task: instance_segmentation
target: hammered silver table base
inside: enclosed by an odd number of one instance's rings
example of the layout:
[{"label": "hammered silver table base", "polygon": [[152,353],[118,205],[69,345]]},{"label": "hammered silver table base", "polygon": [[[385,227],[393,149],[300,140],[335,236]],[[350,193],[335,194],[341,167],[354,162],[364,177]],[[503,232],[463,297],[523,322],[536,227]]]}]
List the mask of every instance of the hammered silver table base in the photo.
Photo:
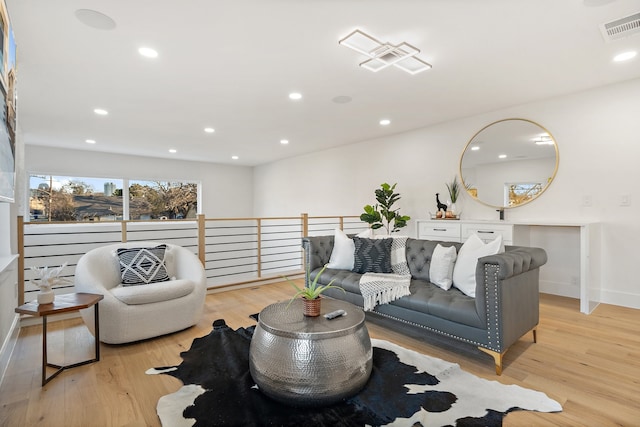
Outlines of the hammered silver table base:
[{"label": "hammered silver table base", "polygon": [[[364,320],[364,313],[360,308],[345,302],[323,298],[321,315],[317,317],[304,317],[301,301],[295,301],[287,308],[288,302],[272,304],[260,312],[258,324],[254,332],[250,347],[250,372],[261,392],[279,402],[295,406],[319,406],[328,405],[353,396],[364,387],[370,376],[372,367],[372,346]],[[331,320],[325,319],[323,315],[338,309],[346,310],[347,315]]]}]

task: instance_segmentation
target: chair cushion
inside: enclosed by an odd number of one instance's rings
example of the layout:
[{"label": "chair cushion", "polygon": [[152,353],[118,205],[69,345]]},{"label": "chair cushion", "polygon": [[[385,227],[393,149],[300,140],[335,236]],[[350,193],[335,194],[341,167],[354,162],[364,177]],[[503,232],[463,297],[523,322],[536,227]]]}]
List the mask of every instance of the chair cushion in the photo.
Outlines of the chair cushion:
[{"label": "chair cushion", "polygon": [[176,299],[187,295],[193,292],[195,288],[195,283],[187,279],[174,280],[161,282],[151,283],[144,286],[128,286],[120,285],[110,290],[113,296],[124,303],[130,305],[136,305],[152,303]]}]

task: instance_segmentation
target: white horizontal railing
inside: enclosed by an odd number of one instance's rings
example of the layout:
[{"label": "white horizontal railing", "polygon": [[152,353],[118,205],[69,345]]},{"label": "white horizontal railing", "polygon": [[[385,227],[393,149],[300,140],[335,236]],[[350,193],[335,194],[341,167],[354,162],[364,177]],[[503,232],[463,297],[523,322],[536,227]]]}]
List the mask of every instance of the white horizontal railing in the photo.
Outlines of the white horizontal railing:
[{"label": "white horizontal railing", "polygon": [[19,303],[35,299],[38,288],[30,281],[35,277],[31,267],[56,267],[68,263],[61,274],[69,283],[57,285],[54,289],[57,294],[74,292],[73,280],[77,263],[81,256],[90,250],[111,243],[143,241],[155,241],[175,244],[189,249],[200,258],[206,271],[207,285],[211,289],[276,278],[286,274],[298,274],[303,272],[303,257],[300,239],[305,236],[332,234],[335,228],[340,228],[349,234],[361,231],[368,226],[355,216],[333,216],[313,217],[304,214],[294,217],[260,218],[206,218],[201,215],[195,220],[87,222],[29,223],[18,217],[18,243],[20,256],[18,269]]}]

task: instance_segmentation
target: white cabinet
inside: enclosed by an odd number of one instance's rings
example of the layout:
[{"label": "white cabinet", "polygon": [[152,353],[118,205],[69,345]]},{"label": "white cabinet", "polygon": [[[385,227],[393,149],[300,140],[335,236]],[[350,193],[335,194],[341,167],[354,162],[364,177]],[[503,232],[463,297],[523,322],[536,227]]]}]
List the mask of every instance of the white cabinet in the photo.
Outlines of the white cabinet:
[{"label": "white cabinet", "polygon": [[473,222],[454,220],[417,220],[417,238],[422,239],[443,241],[464,242],[471,235],[475,233],[485,242],[491,241],[501,235],[505,245],[513,245],[513,225],[487,222]]},{"label": "white cabinet", "polygon": [[477,234],[485,243],[495,240],[498,236],[502,236],[503,245],[513,245],[513,225],[509,224],[481,223],[465,223],[467,222],[461,224],[461,241],[464,242],[467,238],[473,234]]},{"label": "white cabinet", "polygon": [[420,239],[443,241],[460,242],[461,231],[459,222],[457,221],[439,220],[441,221],[417,221],[418,237]]}]

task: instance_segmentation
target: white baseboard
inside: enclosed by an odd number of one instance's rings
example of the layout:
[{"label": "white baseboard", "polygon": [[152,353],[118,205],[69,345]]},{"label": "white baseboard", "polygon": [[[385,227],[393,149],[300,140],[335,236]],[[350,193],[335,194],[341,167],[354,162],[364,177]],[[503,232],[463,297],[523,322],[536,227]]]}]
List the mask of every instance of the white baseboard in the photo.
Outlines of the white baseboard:
[{"label": "white baseboard", "polygon": [[615,291],[601,289],[600,294],[601,292],[601,303],[609,304],[631,308],[640,309],[640,294],[634,293],[630,293]]},{"label": "white baseboard", "polygon": [[578,287],[574,285],[567,283],[555,282],[549,281],[545,281],[541,280],[539,284],[539,292],[544,293],[573,298],[580,298],[580,291]]},{"label": "white baseboard", "polygon": [[19,333],[19,315],[16,314],[10,327],[9,332],[6,337],[0,350],[0,386],[2,383],[6,372],[10,362],[11,356],[16,344]]}]

